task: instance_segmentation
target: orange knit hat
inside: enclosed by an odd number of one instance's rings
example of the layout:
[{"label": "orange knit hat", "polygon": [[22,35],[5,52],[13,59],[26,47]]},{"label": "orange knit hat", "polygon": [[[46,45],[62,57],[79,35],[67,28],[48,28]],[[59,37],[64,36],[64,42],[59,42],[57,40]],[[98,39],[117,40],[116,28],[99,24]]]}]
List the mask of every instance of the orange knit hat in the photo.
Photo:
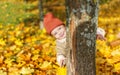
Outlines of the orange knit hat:
[{"label": "orange knit hat", "polygon": [[48,34],[51,34],[51,31],[58,26],[65,24],[59,19],[55,17],[54,16],[52,13],[47,13],[44,17],[43,23],[46,30]]}]

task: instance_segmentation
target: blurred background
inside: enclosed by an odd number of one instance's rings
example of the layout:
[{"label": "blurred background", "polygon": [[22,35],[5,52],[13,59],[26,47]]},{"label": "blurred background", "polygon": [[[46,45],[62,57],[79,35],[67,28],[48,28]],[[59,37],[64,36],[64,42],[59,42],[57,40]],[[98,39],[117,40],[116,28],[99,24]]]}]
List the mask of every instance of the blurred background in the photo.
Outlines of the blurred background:
[{"label": "blurred background", "polygon": [[[55,16],[56,16],[66,23],[66,10],[65,6],[66,6],[65,0],[0,0],[0,75],[65,75],[66,71],[66,67],[62,68],[59,67],[56,61],[56,55],[55,48],[56,42],[55,44],[55,39],[50,36],[47,35],[45,30],[40,28],[41,26],[41,22],[43,19],[44,14],[48,12],[53,12]],[[106,31],[106,41],[104,41],[96,40],[96,49],[97,47],[96,56],[96,75],[119,75],[120,73],[120,8],[119,10],[120,4],[120,0],[100,0],[98,26],[102,28]]]}]

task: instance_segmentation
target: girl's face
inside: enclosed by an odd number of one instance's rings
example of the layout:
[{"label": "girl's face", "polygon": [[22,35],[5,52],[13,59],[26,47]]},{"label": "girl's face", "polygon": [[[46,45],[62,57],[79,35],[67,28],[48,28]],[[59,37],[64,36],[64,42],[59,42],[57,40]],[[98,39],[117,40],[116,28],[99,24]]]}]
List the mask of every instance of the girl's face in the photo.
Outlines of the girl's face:
[{"label": "girl's face", "polygon": [[66,38],[66,30],[64,25],[61,25],[57,27],[52,30],[51,35],[53,35],[55,38],[60,40],[61,39]]}]

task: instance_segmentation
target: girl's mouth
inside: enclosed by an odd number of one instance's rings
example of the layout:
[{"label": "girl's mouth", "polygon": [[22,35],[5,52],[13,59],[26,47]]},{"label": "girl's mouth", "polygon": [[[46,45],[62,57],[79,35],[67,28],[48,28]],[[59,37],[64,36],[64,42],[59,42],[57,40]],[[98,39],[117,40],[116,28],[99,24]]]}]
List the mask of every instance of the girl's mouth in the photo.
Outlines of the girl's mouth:
[{"label": "girl's mouth", "polygon": [[60,37],[63,37],[64,36],[64,32],[62,33],[61,33]]}]

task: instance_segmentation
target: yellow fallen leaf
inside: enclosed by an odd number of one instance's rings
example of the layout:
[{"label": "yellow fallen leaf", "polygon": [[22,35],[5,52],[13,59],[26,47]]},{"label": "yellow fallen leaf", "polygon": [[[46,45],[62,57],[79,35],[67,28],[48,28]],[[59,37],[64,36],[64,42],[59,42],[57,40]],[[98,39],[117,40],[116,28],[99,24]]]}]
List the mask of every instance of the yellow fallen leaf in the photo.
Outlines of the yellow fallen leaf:
[{"label": "yellow fallen leaf", "polygon": [[5,72],[2,70],[0,70],[0,75],[7,75],[7,72]]},{"label": "yellow fallen leaf", "polygon": [[114,65],[116,71],[120,71],[120,63],[116,63],[118,64],[114,64]]},{"label": "yellow fallen leaf", "polygon": [[30,74],[34,72],[34,69],[32,69],[29,67],[25,68],[27,67],[23,67],[20,71],[21,74]]},{"label": "yellow fallen leaf", "polygon": [[111,54],[113,56],[120,56],[120,50],[114,50],[116,51],[112,51]]},{"label": "yellow fallen leaf", "polygon": [[7,44],[5,43],[6,41],[2,39],[4,38],[1,38],[0,41],[0,45],[5,46]]},{"label": "yellow fallen leaf", "polygon": [[39,67],[43,70],[46,70],[50,68],[51,68],[51,63],[53,62],[44,61],[42,65]]}]

